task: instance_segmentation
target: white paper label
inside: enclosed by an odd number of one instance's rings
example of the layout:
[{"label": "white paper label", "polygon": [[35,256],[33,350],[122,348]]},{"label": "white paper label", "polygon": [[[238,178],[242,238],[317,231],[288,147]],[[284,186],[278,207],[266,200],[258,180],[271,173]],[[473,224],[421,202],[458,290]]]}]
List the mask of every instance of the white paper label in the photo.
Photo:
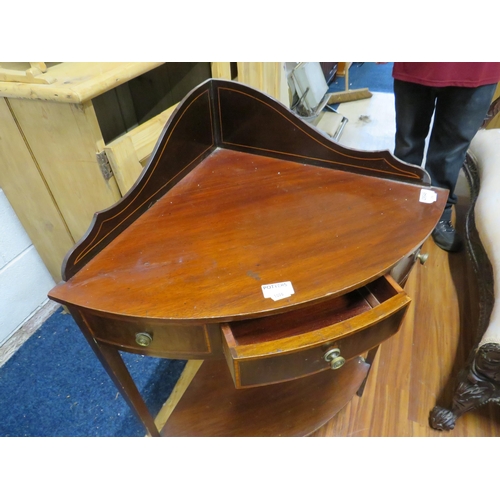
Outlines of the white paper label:
[{"label": "white paper label", "polygon": [[434,203],[437,199],[437,193],[433,191],[426,189],[421,189],[419,201],[423,203]]},{"label": "white paper label", "polygon": [[290,281],[285,282],[270,284],[262,285],[261,288],[265,299],[266,298],[270,298],[275,301],[290,297],[294,292],[293,286]]}]

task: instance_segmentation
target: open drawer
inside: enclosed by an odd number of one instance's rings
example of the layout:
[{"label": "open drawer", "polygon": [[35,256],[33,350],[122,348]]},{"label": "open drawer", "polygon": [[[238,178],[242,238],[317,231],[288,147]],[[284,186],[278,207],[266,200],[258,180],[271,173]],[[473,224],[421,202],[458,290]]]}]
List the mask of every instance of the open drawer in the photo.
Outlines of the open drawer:
[{"label": "open drawer", "polygon": [[[324,302],[282,314],[255,319],[222,324],[224,353],[236,388],[260,386],[294,379],[330,369],[341,369],[343,362],[368,351],[396,333],[399,329],[411,299],[389,274],[357,290]],[[332,354],[338,362],[330,364]]]}]

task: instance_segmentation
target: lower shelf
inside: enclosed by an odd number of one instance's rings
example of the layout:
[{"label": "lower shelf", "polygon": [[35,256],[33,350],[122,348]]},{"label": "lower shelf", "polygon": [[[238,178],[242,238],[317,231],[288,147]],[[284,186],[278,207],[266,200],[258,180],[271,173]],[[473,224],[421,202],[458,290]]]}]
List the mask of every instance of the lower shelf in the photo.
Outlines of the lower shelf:
[{"label": "lower shelf", "polygon": [[272,437],[283,436],[292,437],[309,435],[326,423],[350,401],[366,377],[370,366],[359,357],[349,360],[340,370],[323,372],[291,381],[262,387],[236,390],[225,360],[204,362],[168,420],[161,431],[161,436],[180,437]]}]

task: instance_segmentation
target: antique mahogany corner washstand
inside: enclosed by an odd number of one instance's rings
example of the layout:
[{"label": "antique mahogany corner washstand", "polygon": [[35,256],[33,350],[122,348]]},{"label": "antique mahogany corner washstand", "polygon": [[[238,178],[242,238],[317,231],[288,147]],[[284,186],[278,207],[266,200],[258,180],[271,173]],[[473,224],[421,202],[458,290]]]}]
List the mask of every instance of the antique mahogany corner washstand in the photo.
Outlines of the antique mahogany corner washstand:
[{"label": "antique mahogany corner washstand", "polygon": [[[65,258],[62,281],[48,294],[51,299],[66,305],[113,381],[152,436],[308,435],[325,423],[362,389],[378,345],[398,331],[410,300],[402,288],[422,245],[441,216],[448,192],[432,188],[425,170],[398,161],[388,152],[362,152],[341,147],[275,100],[245,85],[223,80],[208,80],[187,95],[166,124],[147,167],[130,191],[116,205],[96,214],[87,233]],[[121,357],[121,351],[175,359],[206,360],[162,429],[158,429]]]}]

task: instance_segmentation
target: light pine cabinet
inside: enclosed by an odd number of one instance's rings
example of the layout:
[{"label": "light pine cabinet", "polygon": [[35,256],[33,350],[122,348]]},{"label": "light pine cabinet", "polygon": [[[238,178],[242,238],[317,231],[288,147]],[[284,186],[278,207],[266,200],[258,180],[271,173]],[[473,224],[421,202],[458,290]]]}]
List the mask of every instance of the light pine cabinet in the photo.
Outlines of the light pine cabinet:
[{"label": "light pine cabinet", "polygon": [[61,278],[61,266],[68,250],[83,237],[95,213],[119,201],[135,182],[149,158],[164,126],[184,95],[207,78],[235,79],[259,89],[284,102],[287,97],[283,86],[286,82],[282,63],[63,63],[45,63],[35,79],[15,77],[21,72],[5,70],[2,81],[2,66],[10,63],[0,63],[0,185],[53,278],[58,282]]}]

